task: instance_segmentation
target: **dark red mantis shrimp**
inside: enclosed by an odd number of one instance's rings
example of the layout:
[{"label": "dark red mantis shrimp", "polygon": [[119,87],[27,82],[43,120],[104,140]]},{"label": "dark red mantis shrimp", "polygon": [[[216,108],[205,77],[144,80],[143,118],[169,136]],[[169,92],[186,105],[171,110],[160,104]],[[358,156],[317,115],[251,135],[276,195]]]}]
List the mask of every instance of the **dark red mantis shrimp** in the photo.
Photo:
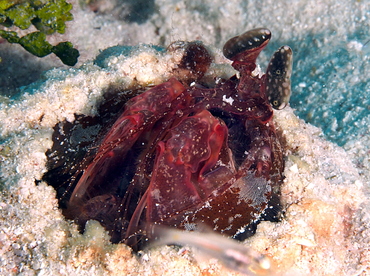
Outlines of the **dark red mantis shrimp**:
[{"label": "dark red mantis shrimp", "polygon": [[[74,188],[64,211],[67,217],[75,219],[82,228],[88,219],[98,220],[112,234],[112,241],[135,244],[139,235],[150,237],[149,225],[159,224],[190,230],[202,223],[219,232],[232,235],[242,232],[247,225],[259,219],[273,195],[278,194],[284,165],[282,149],[272,121],[273,111],[272,106],[278,109],[285,107],[290,97],[290,78],[292,66],[292,50],[287,46],[281,47],[273,56],[264,75],[256,74],[256,58],[270,40],[271,34],[269,30],[260,27],[228,40],[223,49],[225,57],[233,61],[232,65],[240,75],[218,82],[212,89],[173,78],[130,99],[125,105],[124,110],[104,137],[91,161],[76,179]],[[179,67],[189,72],[193,81],[200,80],[212,60],[202,44],[195,42],[188,47],[187,57]]]}]

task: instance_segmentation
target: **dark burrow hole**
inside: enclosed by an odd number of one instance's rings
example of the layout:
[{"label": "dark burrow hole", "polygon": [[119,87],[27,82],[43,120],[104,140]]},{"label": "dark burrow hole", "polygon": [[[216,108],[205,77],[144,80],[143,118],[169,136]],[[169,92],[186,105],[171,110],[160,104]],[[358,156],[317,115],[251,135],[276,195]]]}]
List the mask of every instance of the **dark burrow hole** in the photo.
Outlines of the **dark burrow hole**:
[{"label": "dark burrow hole", "polygon": [[[48,170],[41,179],[56,189],[59,205],[67,219],[74,219],[79,226],[80,231],[83,232],[86,221],[92,219],[99,221],[110,234],[112,242],[116,243],[121,242],[129,222],[129,218],[120,217],[118,212],[123,212],[120,200],[125,197],[125,192],[131,193],[131,203],[125,211],[128,217],[131,217],[143,192],[143,187],[136,189],[129,186],[136,169],[135,161],[121,163],[113,173],[112,177],[107,177],[107,183],[113,182],[120,178],[120,183],[111,184],[115,190],[98,191],[97,201],[92,200],[82,208],[84,215],[79,214],[78,220],[67,212],[67,204],[74,189],[83,171],[93,159],[102,140],[107,132],[122,112],[126,101],[139,94],[143,90],[132,90],[121,92],[117,92],[116,88],[110,88],[105,94],[104,99],[98,108],[98,116],[76,115],[74,123],[63,121],[54,126],[53,145],[46,153],[48,159],[47,166]],[[248,136],[232,130],[241,127],[237,117],[214,109],[211,114],[222,119],[229,128],[229,136],[235,143],[230,146],[235,158],[235,163],[239,166],[245,157],[245,153],[249,148]],[[258,224],[261,220],[278,221],[281,215],[280,198],[276,195],[270,201],[270,205],[258,220],[245,227],[245,231],[235,236],[236,240],[243,240],[251,236],[255,233]],[[128,160],[135,160],[147,143],[145,136],[136,142],[128,154]],[[141,249],[146,243],[145,234],[138,233],[136,241],[139,245],[133,249]]]},{"label": "dark burrow hole", "polygon": [[[75,188],[84,171],[93,160],[103,139],[112,126],[122,113],[126,102],[149,88],[123,91],[118,87],[111,86],[106,90],[103,100],[97,108],[97,116],[75,115],[75,122],[62,121],[54,126],[53,145],[46,153],[48,159],[47,164],[47,171],[41,179],[56,189],[60,208],[67,219],[73,219],[79,226],[79,230],[83,233],[86,221],[92,219],[99,221],[111,236],[111,241],[115,243],[126,242],[125,235],[130,219],[133,215],[140,200],[148,187],[154,162],[156,145],[151,144],[150,131],[143,133],[133,145],[124,158],[108,170],[110,174],[104,175],[106,185],[100,185],[97,190],[92,190],[88,202],[80,202],[81,206],[71,212],[68,208],[68,203]],[[229,129],[229,140],[234,141],[228,145],[233,154],[236,167],[241,165],[250,147],[251,140],[238,115],[233,115],[218,109],[211,109],[212,115],[222,120]],[[200,80],[212,60],[206,55],[203,59],[196,56],[185,54],[184,59],[179,66],[180,70],[173,72],[177,77],[183,75],[182,83],[189,83]],[[239,240],[243,240],[251,236],[255,233],[258,224],[260,220],[279,221],[282,211],[278,192],[274,192],[268,206],[258,220],[245,227],[245,231],[234,237]],[[145,230],[139,231],[145,226],[139,224],[139,229],[136,233],[134,250],[140,250],[146,243],[146,237]],[[136,172],[140,162],[139,157],[144,150],[148,156],[149,163],[143,166],[144,172]],[[166,131],[166,114],[156,123],[152,129],[160,128]],[[195,51],[206,52],[199,43],[193,43],[188,46],[189,51]],[[135,185],[130,185],[138,174],[142,175],[142,183]],[[194,60],[194,67],[189,68],[190,60]],[[236,78],[232,78],[231,82],[237,82]]]}]

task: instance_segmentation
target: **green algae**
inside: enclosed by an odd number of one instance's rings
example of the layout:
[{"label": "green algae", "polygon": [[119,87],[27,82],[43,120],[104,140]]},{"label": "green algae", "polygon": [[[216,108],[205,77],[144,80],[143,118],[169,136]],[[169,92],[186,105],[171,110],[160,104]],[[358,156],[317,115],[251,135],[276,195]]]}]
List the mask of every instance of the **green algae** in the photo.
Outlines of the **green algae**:
[{"label": "green algae", "polygon": [[6,27],[10,27],[15,26],[22,30],[26,30],[33,26],[39,31],[29,33],[21,37],[14,31],[0,29],[0,36],[7,40],[11,43],[15,43],[19,44],[29,52],[38,57],[43,57],[52,53],[58,56],[64,64],[71,66],[75,65],[79,56],[79,52],[73,46],[70,42],[62,42],[54,46],[46,41],[46,36],[57,32],[63,35],[66,27],[65,22],[73,20],[73,16],[70,12],[72,5],[63,0],[0,0],[0,24]]}]

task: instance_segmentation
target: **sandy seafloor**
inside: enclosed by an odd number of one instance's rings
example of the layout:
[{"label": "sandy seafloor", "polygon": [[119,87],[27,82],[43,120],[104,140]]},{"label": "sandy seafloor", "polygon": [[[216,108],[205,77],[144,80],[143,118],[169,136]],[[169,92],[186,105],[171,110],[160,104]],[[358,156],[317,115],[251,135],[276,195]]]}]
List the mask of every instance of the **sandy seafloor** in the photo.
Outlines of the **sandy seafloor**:
[{"label": "sandy seafloor", "polygon": [[[63,39],[72,41],[81,52],[80,62],[73,68],[63,67],[54,57],[34,58],[15,45],[0,44],[0,88],[1,92],[0,123],[1,198],[0,203],[0,275],[218,275],[233,274],[214,260],[194,261],[191,250],[185,255],[167,246],[144,252],[141,259],[132,256],[126,245],[111,245],[107,235],[97,223],[90,222],[84,235],[79,234],[75,225],[65,220],[58,209],[54,189],[43,183],[35,186],[35,179],[40,179],[45,170],[46,150],[51,147],[52,128],[58,121],[75,119],[73,114],[94,114],[96,105],[109,85],[115,84],[121,88],[160,83],[169,78],[174,63],[172,57],[143,46],[132,52],[132,56],[116,55],[99,59],[99,66],[93,63],[100,50],[117,45],[136,45],[140,43],[166,45],[177,40],[201,40],[211,48],[217,57],[209,74],[220,75],[225,67],[216,64],[225,62],[219,51],[226,39],[256,27],[268,27],[273,35],[271,43],[261,55],[259,61],[263,69],[273,51],[281,45],[290,45],[294,52],[291,107],[275,113],[275,123],[285,142],[286,166],[282,198],[286,211],[284,219],[279,223],[261,222],[255,235],[243,243],[270,257],[274,265],[273,273],[279,275],[370,275],[370,212],[369,199],[370,177],[370,86],[369,82],[370,74],[370,1],[363,0],[353,1],[336,0],[322,1],[180,1],[163,0],[152,2],[144,11],[127,1],[125,6],[101,2],[97,5],[98,13],[80,7],[74,2],[74,21],[69,23]],[[41,72],[54,67],[60,67],[45,73]]]}]

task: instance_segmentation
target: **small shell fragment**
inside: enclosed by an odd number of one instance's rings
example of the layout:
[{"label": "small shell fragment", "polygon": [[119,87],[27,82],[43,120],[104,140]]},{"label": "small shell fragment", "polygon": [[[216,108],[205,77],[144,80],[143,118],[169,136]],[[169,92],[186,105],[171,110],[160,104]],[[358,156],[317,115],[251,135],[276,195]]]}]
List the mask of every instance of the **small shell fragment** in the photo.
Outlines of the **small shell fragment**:
[{"label": "small shell fragment", "polygon": [[204,254],[212,258],[216,258],[226,267],[232,270],[237,271],[246,275],[270,275],[272,271],[271,263],[268,257],[253,250],[235,240],[225,237],[218,233],[211,231],[207,233],[183,231],[172,228],[156,225],[151,228],[154,235],[157,238],[155,242],[149,245],[149,247],[153,247],[167,244],[168,245],[177,245],[188,246],[196,248],[199,252]]}]

